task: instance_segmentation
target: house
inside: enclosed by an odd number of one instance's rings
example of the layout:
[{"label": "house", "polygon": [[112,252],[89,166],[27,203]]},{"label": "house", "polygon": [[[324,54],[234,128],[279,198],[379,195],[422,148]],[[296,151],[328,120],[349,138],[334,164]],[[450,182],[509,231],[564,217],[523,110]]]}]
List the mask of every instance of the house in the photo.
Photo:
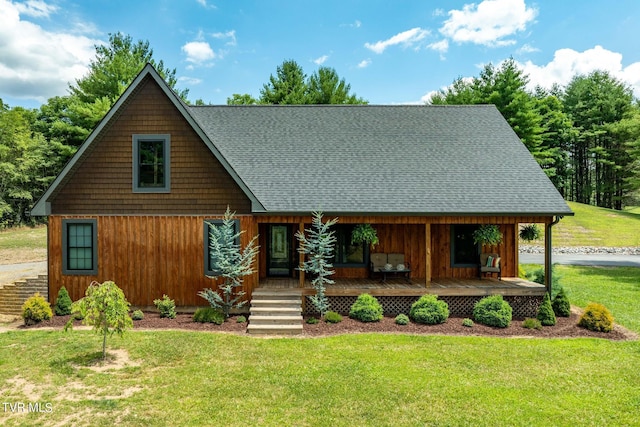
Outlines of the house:
[{"label": "house", "polygon": [[[257,234],[261,248],[256,273],[244,281],[248,298],[260,285],[299,286],[307,294],[294,234],[310,225],[311,211],[322,210],[327,218],[339,217],[335,264],[337,287],[327,294],[352,298],[363,290],[405,302],[427,292],[469,299],[491,293],[540,299],[546,289],[518,283],[518,226],[523,223],[544,223],[548,270],[550,264],[551,226],[572,211],[497,109],[490,105],[460,106],[380,106],[376,105],[276,106],[188,106],[180,100],[151,65],[147,65],[91,134],[34,207],[31,215],[48,216],[48,261],[49,297],[52,301],[64,285],[74,300],[82,297],[90,281],[115,280],[133,306],[150,306],[165,293],[185,308],[207,304],[196,292],[216,285],[207,276],[213,269],[208,252],[208,226],[219,221],[227,206],[236,213],[242,246]],[[481,224],[498,224],[505,238],[499,246],[484,249],[501,255],[503,281],[483,280],[483,287],[451,284],[476,279],[478,247],[470,242],[470,233]],[[402,253],[411,270],[410,285],[374,287],[378,279],[368,281],[370,253]],[[350,245],[350,232],[356,224],[372,224],[381,242],[374,248]]]}]

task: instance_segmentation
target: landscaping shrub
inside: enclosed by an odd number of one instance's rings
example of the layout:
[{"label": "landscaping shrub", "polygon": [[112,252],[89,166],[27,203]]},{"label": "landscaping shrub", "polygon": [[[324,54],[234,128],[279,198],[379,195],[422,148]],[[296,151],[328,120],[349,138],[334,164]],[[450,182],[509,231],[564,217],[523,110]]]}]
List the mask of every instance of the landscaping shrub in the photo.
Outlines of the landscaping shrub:
[{"label": "landscaping shrub", "polygon": [[131,316],[132,320],[136,321],[139,320],[143,320],[144,318],[144,313],[140,310],[135,310],[132,314]]},{"label": "landscaping shrub", "polygon": [[552,307],[550,298],[548,293],[545,293],[542,304],[539,308],[537,315],[537,318],[543,326],[552,326],[556,324],[556,317],[554,311]]},{"label": "landscaping shrub", "polygon": [[25,325],[33,325],[42,321],[51,319],[53,315],[50,305],[40,293],[36,293],[26,300],[22,307],[22,315]]},{"label": "landscaping shrub", "polygon": [[468,318],[464,318],[462,322],[462,325],[466,327],[473,327],[474,323],[472,319]]},{"label": "landscaping shrub", "polygon": [[380,321],[383,317],[383,309],[377,298],[365,293],[360,295],[350,309],[349,317],[362,322],[373,322]]},{"label": "landscaping shrub", "polygon": [[409,324],[409,317],[405,314],[400,314],[395,317],[395,323],[399,325],[405,325]]},{"label": "landscaping shrub", "polygon": [[523,322],[522,326],[525,328],[530,329],[542,330],[542,325],[541,321],[536,318],[526,318]]},{"label": "landscaping shrub", "polygon": [[563,288],[560,288],[559,292],[554,299],[552,303],[552,307],[554,312],[556,316],[565,317],[569,317],[571,313],[571,309],[569,300]]},{"label": "landscaping shrub", "polygon": [[172,319],[176,317],[175,301],[169,298],[167,295],[163,295],[163,299],[155,299],[154,302],[155,305],[158,309],[160,313],[160,318],[164,317]]},{"label": "landscaping shrub", "polygon": [[444,323],[449,316],[448,304],[444,301],[438,300],[436,295],[425,294],[418,300],[412,304],[409,315],[411,319],[417,323],[426,324],[431,324],[429,325]]},{"label": "landscaping shrub", "polygon": [[[551,266],[552,272],[552,293],[551,298],[554,299],[562,288],[560,281],[560,275],[556,271],[555,264]],[[528,280],[544,285],[545,283],[545,273],[544,268],[539,268],[529,273]]]},{"label": "landscaping shrub", "polygon": [[307,324],[315,324],[319,323],[319,320],[317,318],[313,317],[309,317],[306,321]]},{"label": "landscaping shrub", "polygon": [[604,305],[596,303],[590,303],[586,308],[577,325],[592,331],[603,332],[609,332],[613,329],[614,319],[610,312]]},{"label": "landscaping shrub", "polygon": [[343,320],[342,316],[338,313],[333,311],[327,311],[324,317],[325,322],[329,323],[333,323],[333,324],[341,322]]},{"label": "landscaping shrub", "polygon": [[60,289],[57,296],[54,307],[55,314],[59,316],[67,315],[71,314],[72,301],[65,287],[63,285]]},{"label": "landscaping shrub", "polygon": [[238,316],[236,320],[236,323],[246,323],[247,321],[246,317],[241,315],[242,316]]},{"label": "landscaping shrub", "polygon": [[473,314],[475,321],[485,325],[505,328],[509,326],[512,319],[512,309],[508,302],[503,299],[502,295],[492,295],[482,299],[476,303],[473,310]]},{"label": "landscaping shrub", "polygon": [[194,322],[205,323],[213,323],[219,325],[225,322],[225,316],[223,312],[219,310],[212,307],[204,307],[202,308],[198,308],[195,312],[193,318]]}]

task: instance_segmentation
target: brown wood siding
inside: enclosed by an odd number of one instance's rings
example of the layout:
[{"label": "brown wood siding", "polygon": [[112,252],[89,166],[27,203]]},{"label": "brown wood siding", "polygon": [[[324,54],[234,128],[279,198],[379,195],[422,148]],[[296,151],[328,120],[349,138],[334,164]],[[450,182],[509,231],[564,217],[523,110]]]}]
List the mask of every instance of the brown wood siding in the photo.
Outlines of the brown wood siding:
[{"label": "brown wood siding", "polygon": [[[77,168],[52,201],[52,214],[118,214],[122,215],[141,214],[181,214],[188,215],[224,212],[227,206],[239,214],[246,214],[251,212],[251,202],[188,123],[151,78],[147,78],[102,133],[94,141],[90,151],[81,159]],[[171,151],[170,193],[134,193],[132,189],[133,170],[132,134],[169,134]]]},{"label": "brown wood siding", "polygon": [[[477,277],[478,271],[476,267],[470,268],[451,267],[451,224],[440,224],[432,226],[431,234],[432,266],[431,274],[433,279],[448,278],[459,278],[461,279]],[[483,249],[484,252],[491,252],[500,253],[502,260],[502,275],[505,277],[517,277],[517,242],[515,229],[518,224],[501,224],[500,228],[503,234],[503,242],[497,246],[488,246]],[[472,223],[470,222],[460,222],[458,224]]]},{"label": "brown wood siding", "polygon": [[[152,306],[154,299],[160,298],[165,294],[175,300],[178,306],[207,306],[207,302],[196,294],[206,288],[218,289],[216,283],[204,275],[204,220],[217,218],[214,216],[50,216],[49,221],[49,298],[54,301],[60,287],[65,286],[74,301],[84,296],[87,286],[94,280],[100,282],[112,280],[123,290],[128,301],[135,306]],[[97,220],[98,245],[98,274],[94,276],[62,275],[62,219],[89,218]],[[241,236],[241,247],[245,246],[257,230],[252,216],[239,216],[241,230],[249,230]],[[257,273],[246,278],[244,289],[249,295],[258,283]]]}]

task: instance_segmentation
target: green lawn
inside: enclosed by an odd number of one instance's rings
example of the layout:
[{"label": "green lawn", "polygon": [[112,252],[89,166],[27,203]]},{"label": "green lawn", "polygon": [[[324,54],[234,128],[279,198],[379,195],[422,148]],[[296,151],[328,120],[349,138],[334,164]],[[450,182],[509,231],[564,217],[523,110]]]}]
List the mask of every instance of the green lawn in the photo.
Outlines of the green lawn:
[{"label": "green lawn", "polygon": [[45,226],[39,226],[37,227],[21,227],[4,230],[0,230],[0,248],[5,249],[46,249],[47,230]]},{"label": "green lawn", "polygon": [[[553,228],[553,246],[604,246],[613,247],[640,246],[640,209],[634,209],[618,211],[571,202],[567,203],[576,215],[566,216]],[[541,240],[536,244],[543,244]]]},{"label": "green lawn", "polygon": [[4,414],[8,425],[143,425],[147,426],[192,425],[330,426],[503,425],[637,425],[640,415],[640,344],[636,342],[611,342],[599,339],[554,339],[455,337],[392,335],[349,335],[317,339],[260,339],[220,334],[185,332],[131,332],[121,338],[111,338],[109,345],[126,349],[136,366],[100,373],[81,366],[100,349],[100,338],[90,332],[27,331],[0,334],[0,392],[5,402],[51,402],[52,413]]}]

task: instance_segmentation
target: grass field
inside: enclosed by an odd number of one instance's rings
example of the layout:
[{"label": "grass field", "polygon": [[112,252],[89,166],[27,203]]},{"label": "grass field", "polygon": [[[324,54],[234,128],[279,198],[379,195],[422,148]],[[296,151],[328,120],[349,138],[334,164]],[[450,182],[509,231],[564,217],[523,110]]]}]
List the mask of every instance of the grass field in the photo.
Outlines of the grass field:
[{"label": "grass field", "polygon": [[84,425],[101,426],[124,425],[166,426],[174,425],[361,426],[470,425],[478,426],[585,425],[637,425],[640,415],[640,344],[636,342],[613,342],[597,339],[554,339],[455,337],[394,335],[349,335],[316,339],[259,339],[229,335],[191,332],[130,332],[123,339],[112,338],[108,345],[126,350],[133,366],[98,373],[86,367],[100,349],[100,338],[88,331],[77,331],[70,334],[54,331],[0,333],[0,393],[5,401],[51,403],[51,413],[3,413],[7,425]]},{"label": "grass field", "polygon": [[0,230],[0,264],[14,263],[19,262],[41,261],[46,259],[46,252],[47,230],[45,226],[32,227],[23,227],[5,230]]},{"label": "grass field", "polygon": [[[553,229],[553,246],[595,246],[618,247],[640,247],[640,208],[617,211],[571,202],[567,202],[576,215],[564,217]],[[542,245],[544,241],[540,240],[533,243]]]}]

